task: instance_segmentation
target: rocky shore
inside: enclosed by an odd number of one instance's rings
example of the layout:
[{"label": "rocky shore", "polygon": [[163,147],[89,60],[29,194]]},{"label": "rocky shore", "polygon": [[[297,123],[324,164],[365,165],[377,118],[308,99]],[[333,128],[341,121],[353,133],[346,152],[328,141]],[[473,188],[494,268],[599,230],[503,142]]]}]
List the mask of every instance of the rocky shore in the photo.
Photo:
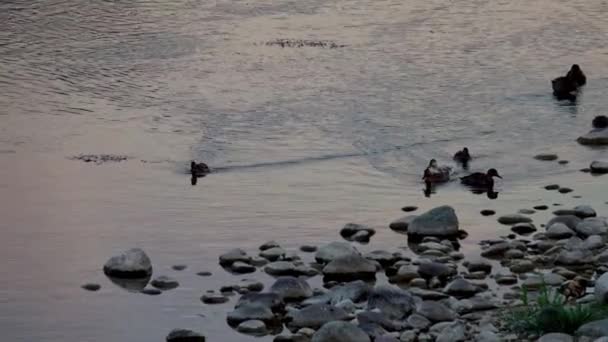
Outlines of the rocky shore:
[{"label": "rocky shore", "polygon": [[[255,253],[233,248],[218,257],[219,265],[240,279],[237,283],[203,293],[199,300],[205,305],[225,305],[231,296],[238,295],[238,300],[226,317],[227,326],[243,334],[254,336],[274,335],[274,341],[352,342],[365,341],[574,341],[593,341],[608,334],[608,319],[582,325],[572,336],[563,334],[539,336],[535,334],[516,334],[504,325],[504,314],[522,305],[521,294],[524,289],[532,295],[541,288],[551,288],[560,291],[575,280],[586,279],[585,289],[575,300],[579,303],[608,302],[608,273],[602,276],[608,268],[608,219],[600,216],[592,207],[585,205],[555,210],[551,219],[538,227],[531,217],[536,211],[548,210],[549,206],[539,205],[532,209],[524,209],[517,213],[501,215],[496,218],[496,226],[508,226],[513,233],[481,242],[479,256],[466,258],[460,251],[460,241],[468,236],[460,226],[456,211],[451,206],[441,206],[417,215],[411,207],[406,210],[410,215],[390,223],[389,227],[397,233],[408,235],[409,244],[407,248],[361,252],[356,244],[366,244],[372,248],[375,229],[360,224],[348,223],[338,232],[344,241],[335,241],[319,246],[302,245],[298,251],[288,250],[275,241],[265,242]],[[180,286],[175,279],[161,274],[152,279],[152,263],[143,250],[133,249],[111,258],[104,267],[104,272],[118,285],[140,279],[130,290],[147,294],[160,294]],[[168,335],[166,341],[205,341],[204,335],[198,332],[178,329]],[[263,272],[274,277],[274,283],[268,288],[254,276]],[[94,284],[87,284],[82,287],[93,292],[100,289]],[[561,188],[549,186],[538,191],[552,191]],[[312,284],[322,280],[322,287],[316,288]],[[177,265],[174,269],[184,270],[186,265]]]}]

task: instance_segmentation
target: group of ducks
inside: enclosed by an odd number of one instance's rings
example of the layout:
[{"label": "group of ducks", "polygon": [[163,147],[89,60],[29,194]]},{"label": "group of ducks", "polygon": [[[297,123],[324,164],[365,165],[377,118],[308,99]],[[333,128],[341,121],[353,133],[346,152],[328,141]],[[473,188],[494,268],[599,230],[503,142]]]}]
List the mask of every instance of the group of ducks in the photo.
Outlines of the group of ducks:
[{"label": "group of ducks", "polygon": [[[496,169],[492,168],[485,173],[476,172],[464,177],[460,178],[461,183],[468,186],[489,191],[493,191],[494,181],[494,177],[502,178],[498,173]],[[439,166],[436,160],[432,159],[425,170],[422,178],[429,189],[433,184],[449,182],[452,169],[447,166]],[[466,169],[472,158],[471,157],[468,148],[465,147],[464,149],[455,153],[453,159],[462,165]]]}]

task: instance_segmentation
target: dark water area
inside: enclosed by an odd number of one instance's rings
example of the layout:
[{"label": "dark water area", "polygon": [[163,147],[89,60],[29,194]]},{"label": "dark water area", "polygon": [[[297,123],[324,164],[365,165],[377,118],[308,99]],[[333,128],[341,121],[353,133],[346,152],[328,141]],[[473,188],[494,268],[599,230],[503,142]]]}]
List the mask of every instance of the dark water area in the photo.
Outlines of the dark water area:
[{"label": "dark water area", "polygon": [[[202,304],[198,298],[206,291],[239,280],[217,266],[217,255],[237,246],[253,253],[262,242],[273,239],[288,249],[340,239],[337,231],[348,221],[372,225],[378,232],[363,250],[407,247],[406,238],[387,229],[388,222],[403,215],[402,205],[418,205],[421,211],[443,204],[453,205],[469,238],[462,241],[465,255],[479,255],[478,241],[508,234],[508,228],[478,213],[483,208],[506,214],[541,204],[590,204],[601,214],[607,215],[606,179],[578,172],[593,160],[607,158],[606,149],[582,147],[574,140],[589,130],[593,116],[606,113],[608,80],[608,5],[603,1],[286,1],[49,1],[2,1],[0,5],[0,257],[4,285],[0,291],[0,331],[6,341],[161,341],[172,328],[183,327],[203,331],[211,341],[271,341],[244,336],[229,329],[223,319],[236,300],[215,307]],[[143,247],[151,257],[156,275],[167,274],[179,279],[181,287],[154,297],[130,293],[112,284],[100,271],[108,257],[129,247]],[[504,178],[497,183],[498,199],[472,193],[454,181],[439,188],[425,198],[420,175],[431,157],[451,165],[451,153],[467,145],[474,156],[471,172],[496,167]],[[550,79],[565,74],[572,63],[580,64],[589,81],[576,103],[556,101],[551,95]],[[344,47],[281,47],[264,43],[281,39],[330,40]],[[206,161],[216,171],[192,186],[186,171],[190,160]],[[98,165],[69,159],[77,154],[123,154],[131,159]],[[556,153],[569,164],[536,161],[531,157],[542,152]],[[572,188],[574,193],[561,194],[540,189],[551,182]],[[103,288],[94,294],[79,289],[84,282],[99,282]],[[532,215],[537,226],[549,219],[549,212]],[[170,270],[173,264],[188,264],[185,271]],[[197,277],[196,271],[213,271],[212,277]],[[246,277],[272,281],[259,272]]]}]

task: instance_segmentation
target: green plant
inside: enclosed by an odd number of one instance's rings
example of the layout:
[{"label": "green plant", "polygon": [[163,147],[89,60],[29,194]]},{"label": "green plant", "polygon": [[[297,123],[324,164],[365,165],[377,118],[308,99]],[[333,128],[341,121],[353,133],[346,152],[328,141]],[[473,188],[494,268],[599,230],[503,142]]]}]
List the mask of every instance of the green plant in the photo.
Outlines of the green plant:
[{"label": "green plant", "polygon": [[517,333],[534,333],[539,335],[552,332],[558,332],[572,334],[583,324],[596,320],[608,317],[608,307],[595,304],[569,304],[564,296],[554,290],[549,289],[543,285],[539,290],[538,295],[535,301],[531,300],[530,295],[527,289],[523,287],[521,298],[523,306],[511,310],[505,314],[503,318],[507,329]]}]

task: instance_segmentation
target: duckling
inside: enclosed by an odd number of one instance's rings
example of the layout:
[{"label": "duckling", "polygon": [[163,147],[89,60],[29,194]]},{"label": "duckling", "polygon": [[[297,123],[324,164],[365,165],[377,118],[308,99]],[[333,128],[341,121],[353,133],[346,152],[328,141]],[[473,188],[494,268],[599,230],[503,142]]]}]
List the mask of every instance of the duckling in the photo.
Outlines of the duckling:
[{"label": "duckling", "polygon": [[569,71],[566,76],[559,77],[553,80],[552,81],[553,94],[559,99],[575,99],[579,88],[586,84],[586,77],[578,65],[574,64]]},{"label": "duckling", "polygon": [[450,177],[450,173],[451,169],[445,166],[438,166],[436,160],[432,159],[427,167],[424,172],[423,179],[427,184],[434,183],[438,183],[445,182],[449,181]]},{"label": "duckling", "polygon": [[465,165],[472,159],[469,153],[469,151],[467,147],[466,146],[463,150],[456,152],[453,158],[456,161],[464,165]]},{"label": "duckling", "polygon": [[211,172],[208,166],[204,163],[196,163],[195,161],[191,161],[191,173],[193,177],[203,177]]},{"label": "duckling", "polygon": [[493,177],[497,177],[503,179],[498,173],[496,169],[493,168],[488,170],[486,174],[479,172],[477,172],[467,176],[461,178],[461,183],[469,186],[478,187],[489,188],[493,188],[494,182]]},{"label": "duckling", "polygon": [[600,116],[597,116],[593,119],[592,124],[593,128],[598,129],[603,129],[608,127],[608,117],[602,115],[598,115]]},{"label": "duckling", "polygon": [[584,296],[587,290],[588,280],[577,275],[574,279],[567,281],[560,286],[560,291],[566,298],[566,300],[575,300]]}]

